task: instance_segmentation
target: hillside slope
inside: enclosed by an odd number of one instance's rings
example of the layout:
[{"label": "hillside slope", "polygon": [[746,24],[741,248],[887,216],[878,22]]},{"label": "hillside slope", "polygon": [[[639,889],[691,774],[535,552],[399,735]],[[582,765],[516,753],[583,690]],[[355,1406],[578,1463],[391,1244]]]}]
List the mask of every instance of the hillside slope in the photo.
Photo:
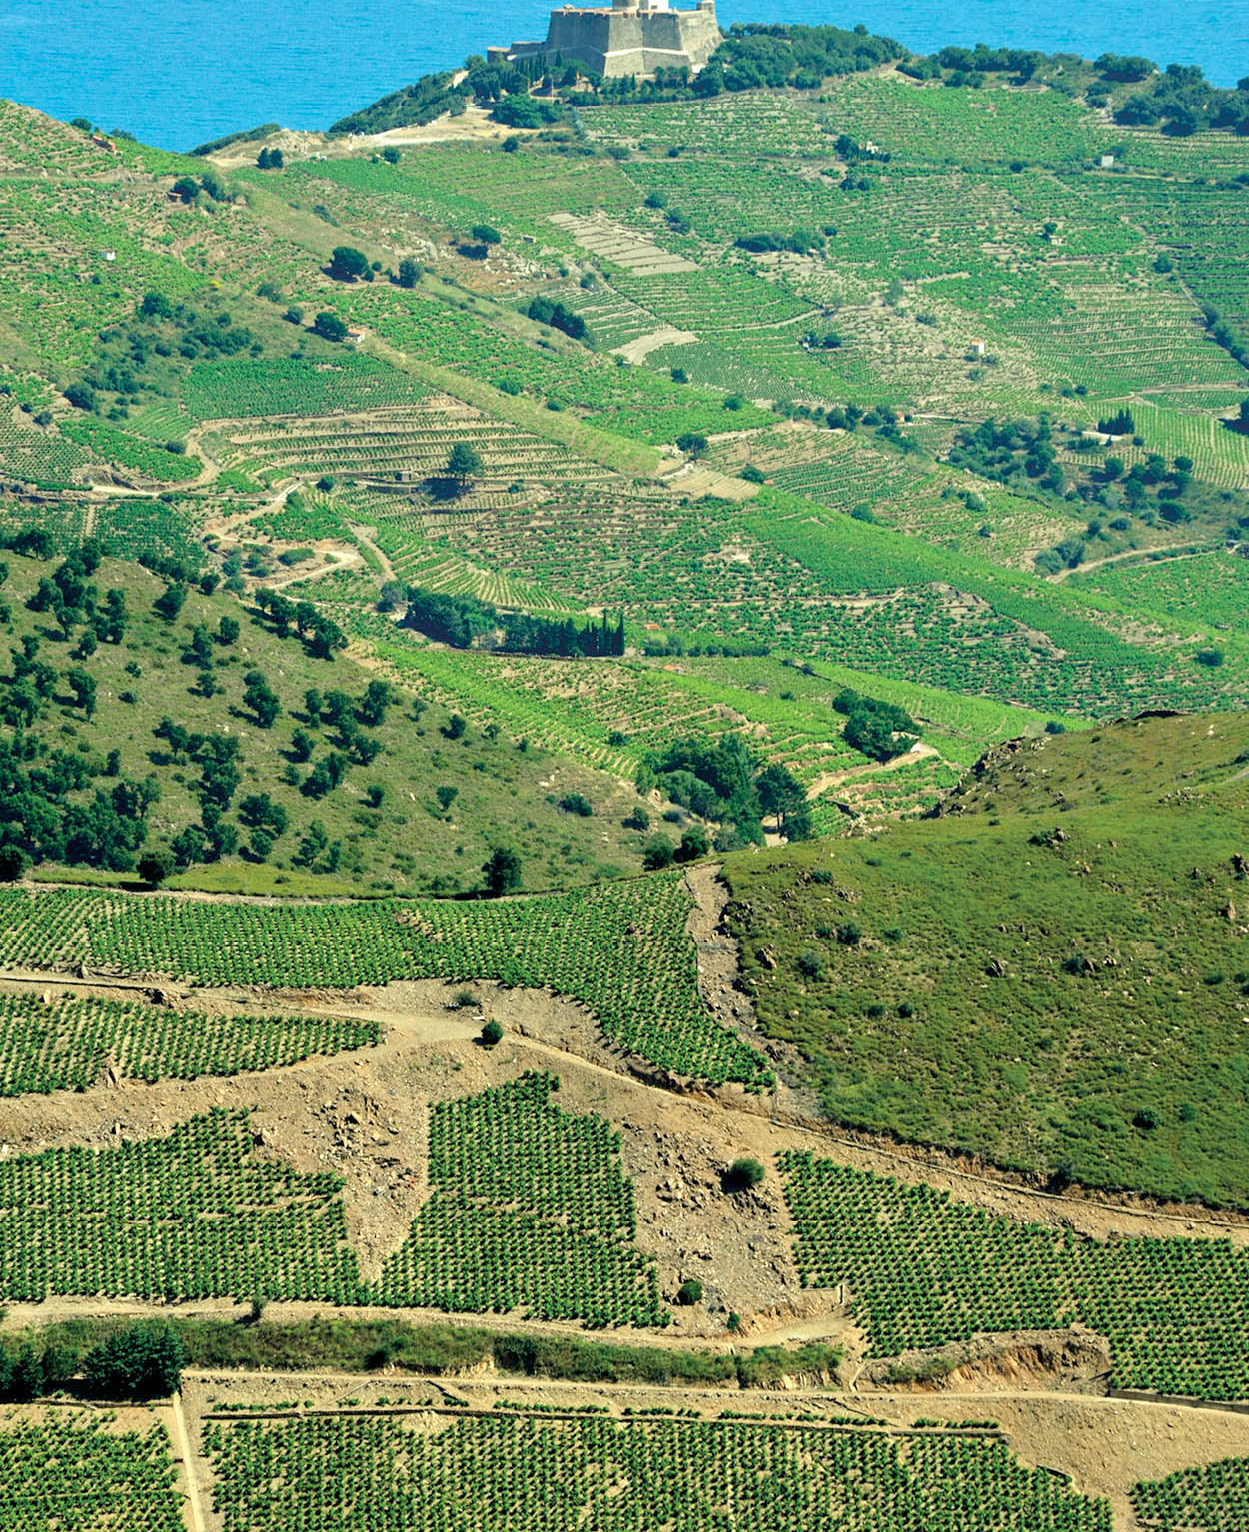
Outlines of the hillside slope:
[{"label": "hillside slope", "polygon": [[894,827],[876,837],[728,859],[729,916],[764,1030],[799,1047],[827,1114],[841,1122],[974,1154],[1055,1179],[1249,1207],[1249,1063],[1246,1058],[1249,766],[1249,717],[1152,717],[1001,746],[977,766],[938,817]]},{"label": "hillside slope", "polygon": [[[174,884],[255,892],[460,892],[481,886],[481,867],[496,845],[515,848],[527,887],[565,887],[638,865],[641,836],[622,827],[638,800],[616,780],[493,729],[483,730],[342,655],[319,659],[293,628],[286,635],[256,607],[228,592],[161,577],[131,561],[106,557],[76,586],[65,562],[7,553],[6,612],[0,675],[0,711],[11,733],[0,841],[25,850],[50,877],[65,863],[110,878],[130,876],[141,854],[173,848]],[[565,812],[559,801],[580,793],[595,813]],[[56,602],[80,593],[84,602],[57,619]],[[46,797],[54,812],[31,806]]]}]

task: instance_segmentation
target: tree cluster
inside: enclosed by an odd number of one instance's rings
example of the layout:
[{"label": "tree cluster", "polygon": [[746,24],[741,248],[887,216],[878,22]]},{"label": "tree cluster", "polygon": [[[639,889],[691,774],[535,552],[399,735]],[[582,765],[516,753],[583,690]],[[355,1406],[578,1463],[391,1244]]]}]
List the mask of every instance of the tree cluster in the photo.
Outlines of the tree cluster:
[{"label": "tree cluster", "polygon": [[774,763],[764,765],[757,761],[740,735],[728,733],[715,740],[691,737],[675,741],[663,751],[646,753],[635,782],[641,794],[657,788],[663,796],[700,817],[725,827],[716,844],[719,850],[763,841],[763,817],[774,818],[779,832],[794,840],[808,839],[812,832],[805,792],[784,766]]},{"label": "tree cluster", "polygon": [[827,243],[825,235],[814,230],[799,229],[788,233],[759,232],[740,235],[735,242],[737,247],[750,253],[763,253],[785,251],[804,254],[813,249],[823,249]]},{"label": "tree cluster", "polygon": [[833,709],[846,718],[843,735],[848,744],[873,760],[884,762],[910,751],[918,741],[919,731],[914,719],[901,707],[860,693],[851,688],[844,688],[833,700]]},{"label": "tree cluster", "polygon": [[476,639],[492,631],[498,624],[498,614],[493,606],[472,595],[450,595],[413,586],[407,590],[408,609],[402,624],[424,634],[428,637],[456,648],[470,648]]},{"label": "tree cluster", "polygon": [[142,1321],[112,1333],[83,1356],[78,1346],[54,1343],[39,1348],[29,1341],[14,1349],[0,1343],[0,1403],[28,1403],[55,1392],[68,1390],[111,1401],[132,1401],[165,1398],[179,1390],[185,1358],[181,1338],[161,1321]]},{"label": "tree cluster", "polygon": [[611,624],[605,613],[599,621],[579,625],[572,619],[549,618],[514,612],[500,613],[497,608],[473,595],[450,595],[413,586],[406,591],[408,609],[403,623],[430,638],[457,648],[470,648],[477,641],[502,629],[501,649],[519,653],[565,657],[623,656],[625,645],[624,612]]},{"label": "tree cluster", "polygon": [[1038,418],[999,423],[992,417],[976,427],[957,432],[947,460],[954,466],[968,469],[982,477],[1004,483],[1031,480],[1056,493],[1063,492],[1064,479],[1052,438],[1049,418],[1043,414]]},{"label": "tree cluster", "polygon": [[1148,59],[1124,59],[1107,53],[1096,62],[1099,70],[1107,81],[1149,81],[1145,89],[1130,94],[1115,110],[1115,122],[1129,126],[1159,126],[1162,133],[1182,138],[1204,130],[1223,130],[1249,137],[1249,76],[1239,81],[1235,90],[1219,88],[1207,81],[1200,67],[1172,64],[1158,74]]},{"label": "tree cluster", "polygon": [[[144,295],[132,321],[104,330],[97,336],[93,359],[84,372],[65,387],[64,396],[76,409],[99,413],[112,420],[124,420],[145,395],[159,396],[168,389],[157,372],[162,359],[175,358],[188,361],[237,355],[246,352],[257,357],[264,348],[252,329],[235,323],[229,311],[212,312],[174,301],[156,289]],[[106,410],[101,396],[110,394],[116,397]]]},{"label": "tree cluster", "polygon": [[[817,89],[825,78],[870,70],[883,63],[909,57],[907,50],[891,38],[870,35],[862,25],[850,31],[833,26],[758,25],[734,25],[708,65],[694,81],[691,88],[696,95],[716,94],[713,85],[733,92],[764,87]],[[712,79],[703,83],[710,71]]]},{"label": "tree cluster", "polygon": [[622,656],[626,650],[623,611],[615,624],[610,624],[605,613],[598,624],[591,622],[579,627],[572,619],[543,618],[519,613],[505,613],[500,617],[504,635],[501,648],[520,653],[566,657],[589,657]]},{"label": "tree cluster", "polygon": [[397,127],[422,126],[451,109],[454,103],[464,103],[464,92],[451,87],[452,74],[447,71],[424,77],[414,84],[392,93],[372,105],[336,121],[329,130],[332,135],[381,133]]},{"label": "tree cluster", "polygon": [[328,660],[347,646],[347,637],[335,622],[320,612],[308,601],[294,601],[278,592],[262,588],[255,594],[255,604],[260,611],[267,615],[275,632],[282,638],[289,637],[292,627],[312,657]]},{"label": "tree cluster", "polygon": [[1123,407],[1111,416],[1099,418],[1097,425],[1098,431],[1104,434],[1114,436],[1132,435],[1135,431],[1135,422],[1130,408]]},{"label": "tree cluster", "polygon": [[561,302],[542,297],[536,297],[527,305],[526,312],[529,318],[559,330],[575,340],[588,342],[589,329],[584,319],[568,308]]},{"label": "tree cluster", "polygon": [[[160,797],[159,785],[152,776],[138,783],[118,777],[115,757],[104,760],[54,748],[19,730],[11,739],[0,740],[0,875],[8,881],[20,875],[28,866],[45,860],[123,872],[134,869],[136,854],[147,838],[147,811]],[[90,791],[97,779],[117,777],[107,792],[97,787],[89,801],[75,801],[72,796]]]}]

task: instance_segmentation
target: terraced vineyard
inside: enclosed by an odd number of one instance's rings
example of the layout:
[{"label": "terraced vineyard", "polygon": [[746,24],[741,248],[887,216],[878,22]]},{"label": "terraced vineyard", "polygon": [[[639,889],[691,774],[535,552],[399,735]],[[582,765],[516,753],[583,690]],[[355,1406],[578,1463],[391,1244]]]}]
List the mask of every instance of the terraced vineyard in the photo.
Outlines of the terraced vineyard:
[{"label": "terraced vineyard", "polygon": [[236,420],[249,417],[318,416],[420,403],[423,391],[394,368],[366,356],[348,352],[331,363],[300,358],[254,360],[250,358],[236,358],[215,362],[200,362],[189,371],[184,390],[185,406],[201,420]]},{"label": "terraced vineyard", "polygon": [[74,482],[77,470],[90,461],[90,454],[76,442],[60,434],[35,426],[31,420],[16,411],[0,411],[0,461],[6,474],[37,485],[48,484],[67,485]]},{"label": "terraced vineyard", "polygon": [[121,1077],[153,1081],[164,1078],[194,1079],[202,1075],[227,1075],[293,1063],[314,1054],[330,1054],[378,1043],[381,1034],[377,1023],[329,1017],[269,1017],[212,1015],[132,1002],[23,993],[0,995],[0,1096],[60,1090],[83,1090],[96,1083],[107,1064]]},{"label": "terraced vineyard", "polygon": [[428,1434],[405,1429],[401,1419],[333,1417],[252,1421],[215,1418],[205,1426],[205,1447],[218,1473],[216,1501],[226,1532],[273,1532],[304,1523],[336,1532],[352,1527],[418,1524],[433,1504],[447,1532],[586,1524],[605,1527],[678,1526],[694,1531],[723,1523],[725,1505],[732,1505],[733,1525],[753,1532],[800,1532],[813,1527],[847,1528],[847,1532],[899,1532],[902,1527],[958,1528],[976,1532],[1111,1532],[1109,1505],[1074,1493],[1059,1475],[1022,1467],[1002,1443],[934,1434],[811,1429],[751,1421],[575,1419],[548,1420],[503,1415],[442,1421]]},{"label": "terraced vineyard", "polygon": [[804,1284],[823,1288],[845,1283],[875,1356],[890,1356],[914,1348],[935,1348],[985,1332],[1009,1332],[1084,1323],[1110,1341],[1114,1385],[1212,1399],[1249,1398],[1249,1349],[1243,1335],[1249,1313],[1249,1253],[1224,1239],[1139,1237],[1100,1242],[1038,1224],[1020,1223],[953,1200],[947,1192],[866,1173],[805,1153],[788,1153],[781,1160],[786,1199],[797,1233],[797,1260]]},{"label": "terraced vineyard", "polygon": [[695,950],[684,929],[691,903],[679,876],[667,875],[600,885],[585,892],[475,904],[432,901],[253,906],[56,891],[0,890],[0,908],[7,919],[2,961],[49,968],[86,961],[115,973],[164,975],[201,985],[253,983],[273,987],[347,987],[399,978],[497,979],[508,985],[546,987],[587,1004],[610,1041],[662,1068],[715,1083],[733,1079],[759,1091],[774,1082],[763,1058],[714,1020],[697,993]]},{"label": "terraced vineyard", "polygon": [[281,475],[322,470],[331,474],[383,478],[413,486],[428,478],[444,475],[452,446],[460,440],[471,444],[483,458],[483,476],[501,482],[533,475],[547,480],[580,482],[607,477],[607,472],[508,424],[485,419],[471,411],[394,406],[357,417],[301,417],[297,425],[290,422],[231,428],[228,436],[231,462],[250,473],[265,472]]}]

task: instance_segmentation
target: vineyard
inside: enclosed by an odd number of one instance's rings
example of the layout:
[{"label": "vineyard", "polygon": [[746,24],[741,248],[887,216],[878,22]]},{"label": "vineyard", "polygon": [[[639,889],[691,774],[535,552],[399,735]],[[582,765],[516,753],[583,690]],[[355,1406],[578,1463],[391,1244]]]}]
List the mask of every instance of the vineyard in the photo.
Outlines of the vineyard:
[{"label": "vineyard", "polygon": [[106,1060],[118,1076],[151,1082],[164,1078],[192,1079],[204,1075],[228,1075],[294,1063],[315,1054],[327,1055],[378,1043],[381,1034],[377,1023],[326,1017],[262,1018],[242,1015],[221,1016],[137,1003],[25,993],[0,995],[0,1096],[87,1089],[98,1080]]},{"label": "vineyard", "polygon": [[1043,1225],[1020,1223],[953,1200],[949,1193],[855,1170],[805,1153],[788,1153],[780,1160],[786,1198],[797,1233],[797,1263],[805,1286],[848,1286],[855,1314],[868,1331],[872,1355],[889,1356],[914,1348],[935,1348],[982,1333],[1055,1328],[1080,1322],[1106,1337],[1111,1347],[1114,1386],[1215,1399],[1249,1398],[1249,1347],[1244,1340],[1249,1311],[1249,1253],[1220,1238],[1116,1238],[1105,1243]]},{"label": "vineyard", "polygon": [[203,464],[198,458],[173,452],[98,422],[83,420],[63,424],[63,434],[71,440],[89,449],[95,457],[133,470],[144,477],[163,483],[173,483],[197,478],[203,470]]},{"label": "vineyard", "polygon": [[166,1433],[155,1425],[144,1435],[115,1429],[110,1416],[88,1411],[30,1419],[10,1410],[0,1420],[0,1532],[158,1532],[183,1532],[182,1499],[175,1486],[175,1473]]},{"label": "vineyard", "polygon": [[430,410],[404,405],[379,407],[362,416],[307,417],[294,421],[232,426],[228,432],[228,461],[251,474],[325,473],[387,480],[397,488],[419,489],[426,479],[444,476],[451,448],[459,440],[471,444],[483,459],[482,476],[501,490],[510,481],[534,476],[545,481],[584,481],[607,477],[607,472],[531,434],[460,408]]},{"label": "vineyard", "polygon": [[1115,565],[1075,576],[1075,583],[1111,597],[1135,611],[1149,614],[1170,625],[1196,623],[1223,632],[1235,632],[1244,612],[1249,589],[1249,560],[1239,554],[1223,550]]},{"label": "vineyard", "polygon": [[187,511],[158,498],[150,499],[135,496],[108,500],[96,513],[95,534],[107,555],[128,560],[147,559],[173,560],[195,567],[201,558],[202,548],[195,522]]},{"label": "vineyard", "polygon": [[770,1087],[774,1079],[761,1056],[714,1020],[698,995],[695,949],[684,928],[692,905],[680,877],[668,874],[558,895],[477,903],[427,901],[253,906],[54,891],[0,890],[5,926],[0,961],[51,968],[86,961],[109,972],[162,975],[205,986],[228,984],[343,988],[400,978],[497,979],[510,986],[546,987],[588,1006],[611,1043],[664,1069],[712,1082],[738,1081],[757,1091]]},{"label": "vineyard", "polygon": [[607,1529],[674,1527],[696,1532],[728,1525],[746,1532],[920,1532],[1111,1532],[1109,1505],[1074,1493],[1062,1476],[1021,1466],[1002,1443],[918,1432],[912,1435],[731,1421],[591,1418],[548,1420],[503,1415],[461,1419],[442,1417],[425,1429],[411,1429],[399,1418],[320,1417],[258,1421],[210,1419],[203,1440],[216,1472],[215,1502],[226,1532],[282,1532],[296,1526],[327,1532],[436,1525],[443,1532],[497,1532],[518,1528],[555,1532],[578,1524]]},{"label": "vineyard", "polygon": [[189,372],[184,387],[184,405],[201,420],[234,420],[249,417],[316,416],[419,403],[421,392],[402,372],[369,357],[349,352],[331,362],[303,358],[239,359],[197,363]]},{"label": "vineyard", "polygon": [[37,427],[26,416],[14,411],[0,410],[0,466],[5,474],[35,484],[69,485],[75,482],[78,470],[90,461],[90,452],[62,434]]},{"label": "vineyard", "polygon": [[571,1116],[549,1101],[558,1079],[532,1074],[477,1096],[433,1105],[429,1133],[430,1197],[402,1248],[387,1261],[379,1286],[379,1301],[394,1306],[427,1306],[462,1311],[525,1309],[534,1318],[580,1318],[598,1326],[613,1324],[655,1325],[666,1321],[657,1293],[654,1265],[632,1248],[636,1227],[632,1187],[620,1171],[618,1137],[603,1118]]},{"label": "vineyard", "polygon": [[1149,1532],[1216,1532],[1249,1525],[1249,1459],[1224,1459],[1206,1467],[1178,1471],[1158,1481],[1141,1481],[1132,1490],[1132,1506],[1141,1527]]},{"label": "vineyard", "polygon": [[358,1303],[362,1292],[355,1254],[347,1244],[339,1184],[331,1174],[300,1175],[281,1163],[256,1158],[246,1114],[217,1111],[176,1126],[166,1138],[128,1142],[110,1149],[63,1148],[0,1163],[0,1292],[13,1301],[40,1302],[50,1294],[134,1296],[148,1299],[267,1296]]},{"label": "vineyard", "polygon": [[57,1149],[0,1163],[0,1295],[36,1303],[53,1294],[188,1298],[265,1296],[339,1303],[434,1307],[453,1311],[522,1310],[533,1318],[585,1319],[591,1326],[664,1324],[653,1262],[634,1248],[634,1191],[620,1170],[618,1139],[603,1118],[570,1116],[549,1100],[559,1080],[531,1074],[473,1097],[432,1105],[429,1144],[430,1197],[374,1287],[363,1282],[345,1231],[339,1180],[328,1174],[300,1175],[283,1163],[258,1157],[248,1115],[218,1110],[176,1126],[168,1136],[104,1149]]}]

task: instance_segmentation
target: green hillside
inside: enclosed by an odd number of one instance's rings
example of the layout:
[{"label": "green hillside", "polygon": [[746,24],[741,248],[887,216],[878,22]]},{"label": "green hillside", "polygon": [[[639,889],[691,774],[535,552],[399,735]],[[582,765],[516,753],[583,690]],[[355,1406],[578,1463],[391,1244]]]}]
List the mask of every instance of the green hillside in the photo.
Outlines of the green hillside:
[{"label": "green hillside", "polygon": [[[483,729],[343,656],[320,659],[292,627],[285,638],[259,609],[230,592],[163,578],[133,562],[107,556],[79,580],[84,605],[57,616],[55,601],[72,588],[65,561],[8,554],[3,588],[7,649],[0,675],[0,706],[8,730],[4,839],[36,862],[39,876],[129,877],[147,852],[172,852],[173,883],[248,891],[461,891],[480,887],[482,865],[498,844],[515,848],[528,886],[566,886],[638,866],[642,836],[622,826],[637,801],[618,781],[494,728]],[[577,793],[594,813],[569,812],[558,805]]]},{"label": "green hillside", "polygon": [[1249,718],[1239,715],[1145,719],[1007,744],[979,763],[937,818],[895,827],[878,836],[727,860],[731,924],[765,1032],[796,1044],[826,1112],[837,1121],[957,1150],[1050,1178],[1249,1207],[1248,1093],[1244,1055],[1246,871],[1243,831],[1249,793]]},{"label": "green hillside", "polygon": [[[1029,55],[906,62],[899,45],[828,32],[818,83],[760,38],[732,39],[734,87],[693,97],[678,85],[565,92],[542,131],[486,123],[475,139],[379,146],[337,135],[288,152],[281,168],[259,169],[251,140],[194,161],[122,146],[129,179],[115,186],[116,157],[79,132],[12,105],[0,120],[7,215],[0,270],[13,330],[0,330],[0,465],[63,541],[111,526],[135,553],[166,536],[159,510],[131,533],[126,490],[174,497],[182,539],[249,584],[271,578],[279,556],[333,555],[353,567],[304,587],[368,653],[403,666],[367,613],[381,587],[418,585],[533,613],[625,609],[634,645],[662,660],[710,650],[729,689],[760,657],[838,666],[939,692],[1094,720],[1145,707],[1232,708],[1247,699],[1230,558],[1249,513],[1249,437],[1232,427],[1249,385],[1240,330],[1249,280],[1239,237],[1249,141],[1230,130],[1240,94]],[[568,713],[568,685],[542,683],[504,706],[515,676],[496,656],[414,658],[438,692],[481,726],[525,714],[530,737],[627,776],[630,760]],[[1219,562],[1222,597],[1176,604],[1170,587],[1193,557]],[[886,817],[931,804],[949,778],[940,771],[867,811]],[[790,765],[793,742],[737,704],[767,757]],[[448,489],[446,464],[457,441],[474,447],[481,469]],[[359,117],[390,123],[423,110],[420,90]],[[334,339],[321,314],[360,327],[353,346]],[[815,825],[834,829],[838,812],[822,804]],[[1183,109],[1193,128],[1158,130]],[[90,213],[107,185],[108,220]]]}]

